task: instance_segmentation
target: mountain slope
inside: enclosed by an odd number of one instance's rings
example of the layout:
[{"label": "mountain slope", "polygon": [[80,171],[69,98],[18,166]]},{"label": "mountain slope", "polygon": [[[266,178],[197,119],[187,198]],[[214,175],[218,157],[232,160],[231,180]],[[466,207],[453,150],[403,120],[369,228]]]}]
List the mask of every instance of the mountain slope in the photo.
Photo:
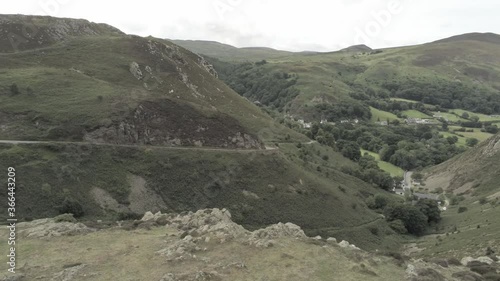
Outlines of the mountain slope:
[{"label": "mountain slope", "polygon": [[[51,20],[36,16],[32,22],[42,21],[53,25],[44,25],[38,30],[64,30],[67,26],[76,28],[64,34],[43,33],[53,45],[49,48],[39,49],[47,46],[44,41],[34,41],[39,45],[19,44],[21,49],[32,49],[21,52],[1,54],[0,58],[4,71],[0,81],[1,103],[0,110],[4,126],[0,134],[2,139],[94,139],[120,143],[133,143],[260,147],[257,135],[271,123],[271,119],[215,78],[216,74],[202,58],[166,41],[128,36],[118,33],[98,33],[100,25],[71,20]],[[13,21],[4,21],[3,30],[11,28]],[[203,119],[205,123],[193,124],[188,120]],[[299,138],[293,131],[283,128],[287,133]],[[18,90],[13,92],[11,86],[15,84]],[[192,112],[192,116],[185,116],[183,112]],[[169,128],[158,124],[172,124]],[[155,111],[154,117],[147,114]]]},{"label": "mountain slope", "polygon": [[174,43],[187,49],[195,53],[228,61],[252,61],[263,60],[282,57],[290,55],[294,53],[269,48],[259,47],[255,47],[237,48],[233,46],[213,41],[191,40],[169,40]]},{"label": "mountain slope", "polygon": [[[439,106],[444,109],[460,108],[485,114],[500,113],[500,50],[498,46],[498,34],[467,34],[449,39],[421,45],[386,49],[363,53],[341,52],[306,54],[295,53],[289,56],[276,59],[268,59],[266,64],[255,65],[252,71],[257,73],[261,69],[296,79],[294,86],[300,93],[282,107],[292,115],[311,121],[319,121],[327,116],[324,109],[337,110],[333,107],[341,105],[339,111],[353,112],[341,103],[353,104],[358,100],[364,103],[370,99],[388,101],[388,97],[400,97]],[[353,116],[345,115],[336,119],[354,118],[369,119],[369,108],[366,106]],[[234,69],[215,65],[221,73],[227,68],[228,73]],[[246,68],[244,73],[234,75],[244,77],[251,75]],[[270,105],[264,100],[257,100],[265,105]],[[265,85],[252,85],[254,89]],[[258,57],[253,61],[259,61]]]},{"label": "mountain slope", "polygon": [[[386,247],[382,242],[387,237],[395,234],[380,217],[366,206],[365,199],[381,191],[362,181],[340,172],[342,166],[356,165],[336,152],[328,151],[331,161],[323,160],[319,150],[307,137],[277,123],[261,109],[236,93],[217,78],[217,74],[203,58],[165,40],[125,35],[119,32],[93,32],[102,26],[78,20],[23,16],[14,20],[9,16],[9,21],[0,26],[3,30],[11,27],[13,22],[29,25],[34,22],[44,22],[40,30],[58,30],[63,26],[87,26],[82,30],[77,28],[61,36],[46,32],[51,40],[20,45],[20,52],[0,52],[0,140],[41,140],[45,142],[30,144],[2,144],[0,148],[0,169],[15,168],[19,178],[17,198],[19,218],[27,220],[55,215],[62,212],[75,212],[92,219],[127,219],[149,210],[193,211],[207,207],[229,208],[237,222],[252,228],[282,221],[290,221],[300,225],[310,234],[342,233],[345,237],[355,230],[363,247],[370,248]],[[371,223],[379,225],[382,235],[374,235],[366,227]],[[310,155],[317,162],[308,162],[297,158],[299,153]],[[281,143],[293,143],[285,155],[278,147]],[[323,172],[317,169],[319,161],[325,166]],[[299,150],[297,142],[306,147]]]},{"label": "mountain slope", "polygon": [[433,42],[435,43],[439,43],[458,42],[467,40],[485,42],[489,43],[500,44],[500,35],[492,33],[470,33],[466,34],[460,35],[450,37],[450,38],[443,39]]},{"label": "mountain slope", "polygon": [[426,181],[426,187],[433,189],[440,188],[456,194],[465,194],[479,196],[486,196],[494,194],[495,199],[500,197],[500,190],[498,184],[500,180],[500,166],[497,164],[500,163],[500,135],[496,135],[486,141],[451,160],[429,169]]}]

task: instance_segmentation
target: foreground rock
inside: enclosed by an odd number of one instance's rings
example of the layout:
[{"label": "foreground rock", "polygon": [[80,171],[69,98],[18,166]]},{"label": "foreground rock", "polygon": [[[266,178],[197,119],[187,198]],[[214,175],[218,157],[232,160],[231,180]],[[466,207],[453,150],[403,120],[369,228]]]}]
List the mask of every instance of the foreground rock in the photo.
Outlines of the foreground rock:
[{"label": "foreground rock", "polygon": [[36,238],[44,238],[57,237],[67,235],[74,235],[85,234],[96,231],[96,230],[88,227],[82,223],[65,221],[59,222],[56,221],[56,218],[49,218],[36,220],[30,222],[26,222],[18,223],[17,226],[21,237]]},{"label": "foreground rock", "polygon": [[[291,223],[280,223],[250,232],[232,221],[230,212],[225,209],[207,209],[193,212],[163,214],[147,212],[141,220],[121,222],[107,228],[91,229],[77,222],[69,215],[19,224],[19,232],[22,237],[22,243],[29,247],[19,247],[18,275],[0,274],[0,280],[62,280],[66,281],[89,280],[109,281],[122,280],[184,281],[221,280],[284,280],[289,281],[316,280],[331,280],[352,281],[363,280],[398,281],[493,280],[498,272],[498,262],[492,258],[464,258],[465,267],[459,260],[438,259],[431,261],[410,259],[401,255],[389,256],[366,252],[344,240],[337,243],[336,238],[307,237],[300,227]],[[0,235],[5,235],[5,230],[0,230]]]}]

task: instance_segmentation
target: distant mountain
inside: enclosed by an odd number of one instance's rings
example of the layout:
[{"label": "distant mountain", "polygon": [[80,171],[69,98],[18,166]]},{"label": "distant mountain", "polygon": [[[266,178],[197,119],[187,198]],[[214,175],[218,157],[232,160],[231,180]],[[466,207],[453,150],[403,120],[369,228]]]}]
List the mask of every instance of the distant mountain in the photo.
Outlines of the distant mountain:
[{"label": "distant mountain", "polygon": [[[420,45],[374,50],[365,45],[352,46],[341,51],[315,54],[293,53],[275,60],[266,56],[253,56],[253,61],[267,59],[267,64],[261,66],[233,68],[212,61],[221,73],[228,71],[222,77],[232,76],[240,80],[246,77],[261,77],[266,73],[275,73],[273,77],[288,77],[288,83],[282,81],[284,86],[289,87],[293,84],[293,90],[280,88],[274,83],[273,90],[268,93],[264,89],[269,88],[269,81],[263,79],[261,86],[255,79],[251,81],[225,81],[241,94],[256,99],[262,104],[283,109],[292,115],[306,120],[317,121],[324,119],[337,120],[344,118],[358,118],[369,120],[370,108],[359,103],[369,99],[395,97],[403,98],[439,106],[445,109],[457,108],[485,114],[500,113],[500,49],[497,44],[499,35],[489,33],[485,34],[472,33]],[[213,49],[211,54],[222,60],[236,64],[241,61],[242,55],[226,52],[223,59]],[[237,68],[245,71],[240,75],[234,72]],[[285,90],[294,96],[282,95]],[[203,49],[197,51],[203,54]]]},{"label": "distant mountain", "polygon": [[277,58],[287,56],[293,54],[292,52],[282,51],[264,47],[251,47],[239,48],[229,45],[213,41],[193,40],[169,40],[174,43],[187,49],[195,53],[223,60],[238,61],[253,61]]},{"label": "distant mountain", "polygon": [[435,43],[441,43],[465,41],[476,41],[483,42],[487,43],[500,44],[500,35],[492,33],[469,33],[467,34],[459,35],[444,39],[439,40],[434,42]]},{"label": "distant mountain", "polygon": [[359,45],[356,45],[345,48],[340,51],[353,52],[369,52],[374,50],[363,44]]}]

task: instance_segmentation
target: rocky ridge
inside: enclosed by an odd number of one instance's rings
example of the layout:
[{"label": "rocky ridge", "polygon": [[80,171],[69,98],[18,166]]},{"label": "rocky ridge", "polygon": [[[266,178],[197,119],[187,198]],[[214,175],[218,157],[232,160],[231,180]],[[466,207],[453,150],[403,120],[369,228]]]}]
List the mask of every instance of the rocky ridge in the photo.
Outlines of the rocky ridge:
[{"label": "rocky ridge", "polygon": [[[315,268],[319,265],[309,263],[323,256],[336,259],[340,262],[350,260],[355,264],[350,270],[351,274],[362,274],[369,280],[441,281],[453,280],[464,281],[474,280],[478,281],[495,280],[490,278],[498,275],[499,260],[496,256],[472,258],[467,256],[461,260],[438,260],[432,261],[419,259],[393,258],[366,252],[345,241],[337,242],[335,238],[307,237],[299,226],[291,223],[279,223],[253,231],[247,230],[232,221],[230,212],[225,209],[206,209],[193,212],[176,213],[146,212],[142,219],[134,221],[120,221],[108,231],[117,231],[130,230],[123,234],[128,236],[147,233],[156,229],[164,233],[162,246],[150,253],[167,265],[159,277],[146,280],[171,281],[229,280],[239,280],[237,276],[245,276],[243,280],[255,280],[252,275],[248,275],[249,270],[255,270],[257,265],[246,255],[247,251],[263,257],[274,251],[281,254],[281,259],[299,262],[309,262],[308,268]],[[92,234],[92,240],[96,239],[99,232],[108,230],[96,230],[74,220],[71,215],[64,215],[51,219],[44,219],[18,224],[20,236],[26,239],[61,239],[65,236],[86,235]],[[70,263],[45,275],[40,276],[41,280],[94,280],[105,277],[107,273],[88,260],[79,262]],[[304,249],[316,249],[307,261],[297,258],[298,252],[289,252],[298,245],[303,245]],[[16,279],[4,278],[0,280],[23,280],[37,273],[38,268],[27,265],[23,267],[32,271],[16,275]],[[401,273],[401,277],[393,276],[389,279],[383,279],[381,266],[395,268]],[[131,250],[130,254],[144,248],[152,250],[143,244],[127,245]],[[283,268],[282,277],[285,278],[287,269]],[[228,253],[234,249],[243,252]],[[311,274],[303,271],[303,276]]]}]

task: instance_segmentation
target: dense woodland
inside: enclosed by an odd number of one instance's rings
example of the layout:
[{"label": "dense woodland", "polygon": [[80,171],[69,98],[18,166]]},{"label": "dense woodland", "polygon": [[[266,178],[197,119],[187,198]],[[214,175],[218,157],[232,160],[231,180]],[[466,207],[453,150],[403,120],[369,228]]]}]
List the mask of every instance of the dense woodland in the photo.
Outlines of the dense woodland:
[{"label": "dense woodland", "polygon": [[299,90],[294,87],[297,81],[298,77],[285,72],[274,71],[266,66],[267,62],[264,60],[254,63],[248,63],[234,64],[223,62],[213,58],[209,59],[218,72],[219,78],[231,87],[235,91],[253,102],[257,102],[276,110],[280,111],[299,94]]},{"label": "dense woodland", "polygon": [[391,96],[413,100],[428,104],[439,106],[445,109],[462,109],[485,114],[491,114],[500,113],[500,92],[486,88],[476,87],[472,87],[463,83],[438,80],[432,83],[415,81],[410,79],[400,81],[390,81],[382,83],[382,87],[390,92]]},{"label": "dense woodland", "polygon": [[405,170],[411,170],[439,164],[466,150],[455,145],[457,139],[452,137],[446,138],[441,137],[435,128],[426,125],[412,126],[376,126],[369,124],[359,124],[355,126],[351,124],[340,124],[336,125],[324,124],[315,124],[305,134],[325,145],[332,146],[348,158],[359,163],[360,169],[344,167],[343,172],[353,175],[364,180],[375,184],[384,189],[389,189],[394,185],[389,174],[379,169],[374,158],[368,155],[361,155],[360,148],[380,154],[381,160],[391,163]]}]

